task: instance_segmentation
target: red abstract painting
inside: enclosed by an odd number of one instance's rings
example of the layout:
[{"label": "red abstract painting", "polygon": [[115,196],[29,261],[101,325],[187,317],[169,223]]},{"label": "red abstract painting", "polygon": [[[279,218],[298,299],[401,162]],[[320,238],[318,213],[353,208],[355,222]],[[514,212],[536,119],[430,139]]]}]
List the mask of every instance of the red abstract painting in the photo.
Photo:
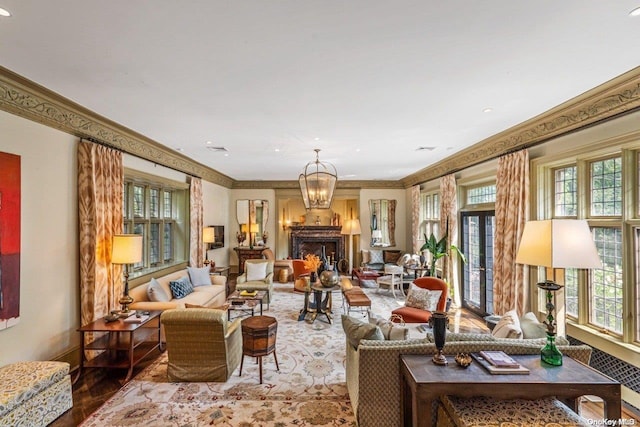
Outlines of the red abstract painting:
[{"label": "red abstract painting", "polygon": [[0,153],[0,330],[15,325],[19,320],[20,286],[20,217],[21,181],[20,156],[6,153]]}]

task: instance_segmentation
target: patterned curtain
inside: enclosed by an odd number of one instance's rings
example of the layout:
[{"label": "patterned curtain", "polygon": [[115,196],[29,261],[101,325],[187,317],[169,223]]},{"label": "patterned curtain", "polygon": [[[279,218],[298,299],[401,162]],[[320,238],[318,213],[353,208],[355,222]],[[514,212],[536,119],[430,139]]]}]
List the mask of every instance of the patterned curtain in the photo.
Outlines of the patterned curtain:
[{"label": "patterned curtain", "polygon": [[525,311],[525,307],[528,297],[528,287],[524,275],[524,266],[515,263],[516,252],[529,211],[529,158],[527,149],[501,157],[498,162],[495,211],[496,227],[494,239],[494,266],[493,275],[494,313],[500,315],[515,308],[521,316]]},{"label": "patterned curtain", "polygon": [[412,244],[412,253],[418,254],[420,246],[418,241],[419,237],[420,215],[420,185],[416,185],[411,188],[411,222]]},{"label": "patterned curtain", "polygon": [[117,302],[123,290],[122,273],[121,266],[111,265],[111,248],[113,235],[122,233],[123,215],[123,195],[124,173],[121,153],[117,151],[101,145],[81,140],[78,146],[78,204],[79,228],[81,324],[86,324],[109,313],[110,309],[118,308]]},{"label": "patterned curtain", "polygon": [[[457,188],[454,174],[450,174],[440,178],[440,228],[441,232],[440,239],[448,231],[447,245],[456,244],[458,239],[457,224],[457,216],[458,212],[457,201]],[[460,295],[460,286],[458,278],[458,257],[450,255],[442,258],[442,269],[443,279],[450,285],[451,297],[456,306],[460,306],[461,302]]]},{"label": "patterned curtain", "polygon": [[396,246],[395,235],[396,221],[395,216],[397,201],[395,200],[389,200],[387,213],[388,223],[388,228],[387,228],[389,235],[389,241],[391,246]]},{"label": "patterned curtain", "polygon": [[190,184],[190,265],[193,267],[198,267],[203,266],[204,260],[204,246],[202,232],[203,234],[203,213],[202,190],[202,183],[200,178],[191,177]]}]

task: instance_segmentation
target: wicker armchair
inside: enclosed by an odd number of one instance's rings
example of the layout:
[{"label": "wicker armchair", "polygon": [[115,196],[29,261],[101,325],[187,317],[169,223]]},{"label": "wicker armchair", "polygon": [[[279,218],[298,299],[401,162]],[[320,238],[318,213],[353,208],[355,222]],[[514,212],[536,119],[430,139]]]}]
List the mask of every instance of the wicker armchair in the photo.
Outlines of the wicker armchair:
[{"label": "wicker armchair", "polygon": [[239,365],[242,357],[242,338],[240,318],[228,323],[226,312],[222,310],[202,308],[164,310],[160,318],[165,330],[168,357],[168,363],[167,374],[170,381],[189,382],[225,382]]}]

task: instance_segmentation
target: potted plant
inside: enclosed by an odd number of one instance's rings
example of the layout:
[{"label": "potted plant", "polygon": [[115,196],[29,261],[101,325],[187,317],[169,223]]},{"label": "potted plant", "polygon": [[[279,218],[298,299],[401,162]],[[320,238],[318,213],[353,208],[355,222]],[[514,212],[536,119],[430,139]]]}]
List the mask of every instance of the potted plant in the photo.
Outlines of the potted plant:
[{"label": "potted plant", "polygon": [[436,263],[441,258],[449,255],[451,251],[455,252],[466,265],[466,259],[463,253],[453,244],[448,246],[447,241],[448,237],[448,233],[438,241],[432,232],[429,238],[424,233],[425,242],[420,249],[421,252],[427,250],[431,255],[430,276],[436,277]]}]

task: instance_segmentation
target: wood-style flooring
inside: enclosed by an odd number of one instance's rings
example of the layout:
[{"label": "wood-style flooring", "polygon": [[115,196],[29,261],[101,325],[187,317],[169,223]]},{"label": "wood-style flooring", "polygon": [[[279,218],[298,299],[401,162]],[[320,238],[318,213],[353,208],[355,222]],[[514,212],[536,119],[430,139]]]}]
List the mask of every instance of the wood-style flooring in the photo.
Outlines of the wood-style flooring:
[{"label": "wood-style flooring", "polygon": [[[101,406],[104,402],[116,393],[122,386],[127,370],[87,369],[73,386],[73,407],[50,425],[52,427],[73,427],[78,425]],[[483,320],[467,310],[462,309],[457,311],[455,315],[450,316],[450,330],[464,332],[487,332],[488,330]],[[603,408],[601,403],[585,401],[581,406],[580,411],[585,418],[602,419]],[[161,352],[157,350],[134,368],[134,375],[138,373],[160,356]],[[640,425],[640,416],[623,407],[623,418],[636,420],[634,425]]]}]

